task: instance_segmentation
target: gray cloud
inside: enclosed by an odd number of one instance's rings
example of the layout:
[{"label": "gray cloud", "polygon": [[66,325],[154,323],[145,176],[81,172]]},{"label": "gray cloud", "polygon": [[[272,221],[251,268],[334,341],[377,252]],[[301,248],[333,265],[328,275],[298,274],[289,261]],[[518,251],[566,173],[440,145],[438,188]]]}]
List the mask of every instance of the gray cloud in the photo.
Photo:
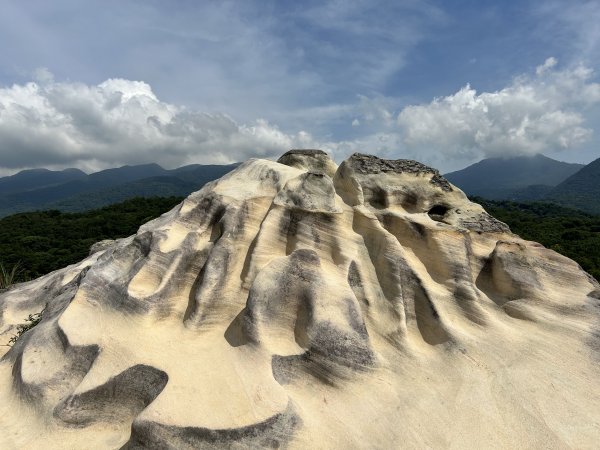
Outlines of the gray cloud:
[{"label": "gray cloud", "polygon": [[417,159],[444,169],[465,164],[484,157],[570,150],[590,141],[593,132],[586,120],[586,111],[596,111],[600,102],[600,84],[593,81],[594,73],[583,64],[559,70],[555,58],[549,58],[535,69],[535,74],[516,77],[510,85],[498,91],[479,93],[468,85],[452,95],[434,99],[431,103],[399,106],[400,100],[381,96],[357,96],[354,103],[313,109],[309,112],[316,121],[344,120],[356,133],[346,139],[328,138],[297,129],[290,133],[262,118],[240,124],[224,113],[208,113],[161,101],[146,82],[111,78],[97,85],[69,82],[57,82],[49,71],[41,69],[36,72],[37,81],[0,89],[0,172],[34,166],[58,167],[75,166],[90,170],[125,164],[156,162],[168,167],[192,163],[228,163],[256,156],[274,158],[291,147],[320,147],[326,149],[339,161],[354,151],[369,152],[392,158],[400,157]]},{"label": "gray cloud", "polygon": [[128,163],[156,162],[169,167],[195,162],[208,163],[226,163],[244,160],[252,156],[273,157],[291,147],[311,145],[313,141],[309,133],[286,134],[265,120],[259,119],[247,124],[239,124],[227,115],[205,113],[159,101],[149,85],[143,82],[118,79],[110,79],[92,86],[79,83],[55,82],[48,71],[40,70],[40,81],[0,89],[0,161],[5,170],[33,166],[60,166],[73,165],[91,170]]},{"label": "gray cloud", "polygon": [[162,101],[210,113],[225,112],[238,123],[251,123],[258,117],[277,124],[284,133],[293,134],[300,130],[308,130],[324,139],[349,139],[370,127],[351,127],[358,94],[370,97],[394,95],[386,91],[395,86],[394,77],[409,64],[411,52],[448,18],[435,1],[383,0],[282,2],[269,0],[202,2],[176,1],[169,3],[154,1],[78,0],[32,0],[25,2],[6,2],[0,15],[0,41],[4,42],[0,64],[0,85],[10,83],[26,84],[37,66],[48,67],[58,81],[75,80],[91,85],[116,77],[147,82]]}]

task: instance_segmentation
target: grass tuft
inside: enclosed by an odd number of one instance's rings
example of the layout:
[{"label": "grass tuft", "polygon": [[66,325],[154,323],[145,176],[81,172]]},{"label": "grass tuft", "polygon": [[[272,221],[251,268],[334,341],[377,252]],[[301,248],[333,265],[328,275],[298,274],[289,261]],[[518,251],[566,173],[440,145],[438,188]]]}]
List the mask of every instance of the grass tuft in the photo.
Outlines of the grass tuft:
[{"label": "grass tuft", "polygon": [[21,271],[19,262],[13,265],[12,269],[9,269],[0,263],[0,289],[6,289],[12,285],[16,281],[17,277]]}]

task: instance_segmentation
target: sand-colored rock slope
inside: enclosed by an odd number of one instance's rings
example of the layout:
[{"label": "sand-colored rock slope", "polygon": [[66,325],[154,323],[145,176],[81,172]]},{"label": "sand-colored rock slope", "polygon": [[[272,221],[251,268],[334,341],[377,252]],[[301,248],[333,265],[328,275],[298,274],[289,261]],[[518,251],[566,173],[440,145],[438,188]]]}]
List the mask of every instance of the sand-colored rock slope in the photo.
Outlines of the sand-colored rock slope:
[{"label": "sand-colored rock slope", "polygon": [[520,239],[432,169],[411,160],[390,161],[356,153],[338,167],[321,151],[290,151],[277,162],[253,159],[197,192],[168,213],[142,226],[135,236],[94,247],[97,251],[84,261],[0,293],[0,344],[5,344],[28,315],[44,310],[41,322],[0,354],[0,449],[95,449],[290,448],[294,449],[485,448],[597,448],[600,444],[600,286],[574,262],[536,243]]}]

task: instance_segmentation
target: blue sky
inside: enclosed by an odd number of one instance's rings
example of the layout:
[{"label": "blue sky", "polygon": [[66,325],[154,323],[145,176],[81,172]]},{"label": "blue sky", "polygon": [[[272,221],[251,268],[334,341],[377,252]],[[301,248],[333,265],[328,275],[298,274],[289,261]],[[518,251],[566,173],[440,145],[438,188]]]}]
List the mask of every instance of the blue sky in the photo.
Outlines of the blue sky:
[{"label": "blue sky", "polygon": [[7,174],[26,167],[79,167],[89,171],[118,165],[157,162],[169,168],[189,163],[225,163],[256,156],[274,158],[290,147],[317,147],[326,149],[339,161],[356,150],[385,157],[417,159],[446,171],[460,168],[485,157],[543,153],[561,160],[588,162],[600,156],[600,86],[597,72],[600,53],[600,4],[596,1],[299,1],[146,1],[0,0],[0,173]]}]

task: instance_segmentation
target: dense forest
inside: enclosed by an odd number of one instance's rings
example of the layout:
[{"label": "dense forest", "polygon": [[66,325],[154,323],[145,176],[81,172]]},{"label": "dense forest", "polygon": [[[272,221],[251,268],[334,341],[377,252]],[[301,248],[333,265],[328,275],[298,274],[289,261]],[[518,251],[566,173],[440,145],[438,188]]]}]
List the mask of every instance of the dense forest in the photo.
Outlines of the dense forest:
[{"label": "dense forest", "polygon": [[16,281],[31,279],[82,260],[88,255],[90,246],[94,243],[104,239],[113,239],[134,234],[140,225],[166,212],[181,201],[182,197],[165,197],[143,198],[138,197],[99,209],[82,213],[65,213],[55,210],[17,214],[0,219],[0,263],[6,272],[10,273],[16,265]]},{"label": "dense forest", "polygon": [[578,262],[581,267],[600,281],[600,216],[593,215],[573,209],[562,207],[555,204],[537,202],[529,203],[520,203],[508,201],[491,201],[475,197],[471,199],[480,204],[493,216],[509,225],[512,231],[525,239],[538,242]]},{"label": "dense forest", "polygon": [[[17,266],[15,281],[31,279],[79,261],[88,255],[90,246],[97,241],[128,236],[135,233],[140,225],[164,213],[181,201],[181,197],[157,197],[153,198],[136,198],[117,204],[84,213],[65,213],[57,211],[46,211],[17,214],[0,219],[0,267],[8,274]],[[547,203],[518,203],[507,201],[491,201],[480,198],[472,199],[483,205],[489,213],[508,224],[513,232],[526,239],[536,241],[573,259],[597,279],[600,279],[600,217]]]}]

